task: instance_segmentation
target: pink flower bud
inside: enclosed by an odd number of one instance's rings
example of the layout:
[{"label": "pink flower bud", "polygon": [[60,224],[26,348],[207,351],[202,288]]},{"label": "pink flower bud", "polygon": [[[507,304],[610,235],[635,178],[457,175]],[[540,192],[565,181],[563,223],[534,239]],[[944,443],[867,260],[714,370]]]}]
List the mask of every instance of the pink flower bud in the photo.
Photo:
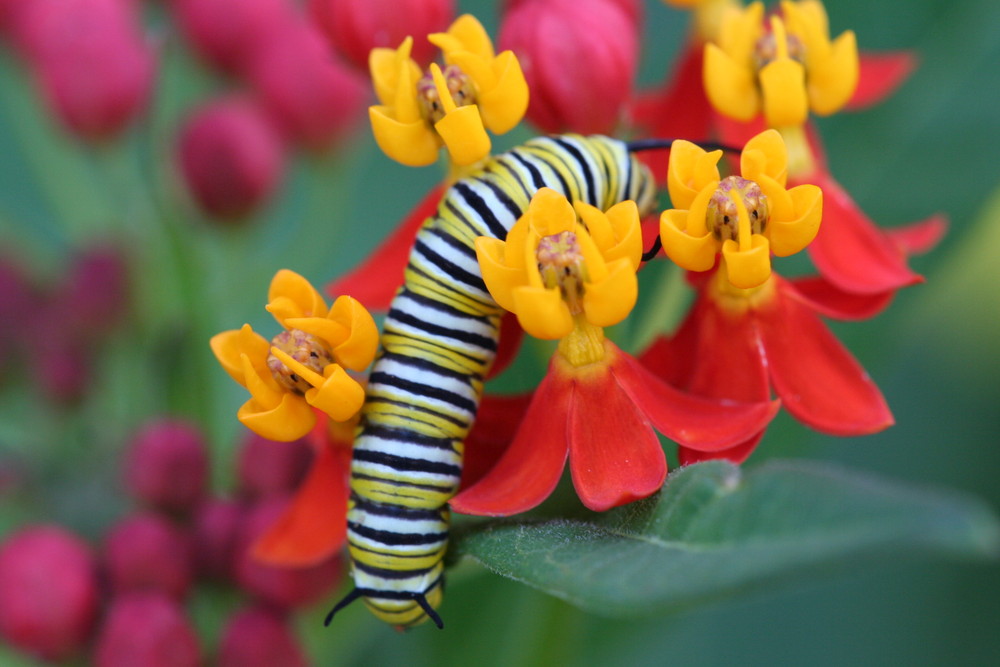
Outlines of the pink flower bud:
[{"label": "pink flower bud", "polygon": [[289,442],[279,442],[268,440],[252,432],[248,432],[239,451],[237,463],[239,486],[242,495],[251,499],[262,498],[274,495],[286,495],[294,491],[305,476],[314,458],[313,451],[304,440]]},{"label": "pink flower bud", "polygon": [[192,543],[189,534],[163,517],[149,512],[131,515],[114,525],[105,538],[104,557],[109,581],[112,591],[119,594],[127,591],[140,590],[160,591],[176,599],[183,599],[192,581],[193,557]]},{"label": "pink flower bud", "polygon": [[179,133],[178,158],[181,173],[193,197],[206,212],[218,218],[235,219],[245,216],[273,194],[282,174],[284,163],[284,145],[277,131],[256,104],[242,97],[231,97],[214,101],[197,109],[187,120]]},{"label": "pink flower bud", "polygon": [[33,65],[43,92],[55,112],[68,129],[86,139],[103,139],[116,134],[145,107],[152,85],[155,65],[153,53],[147,44],[136,19],[134,7],[123,0],[38,0],[24,9],[18,21],[19,43]]},{"label": "pink flower bud", "polygon": [[51,319],[41,326],[48,331],[38,332],[32,346],[31,370],[45,396],[54,403],[60,405],[74,404],[86,394],[92,374],[90,350],[79,340],[75,340],[65,331],[59,332],[51,330],[54,323]]},{"label": "pink flower bud", "polygon": [[637,64],[639,43],[637,28],[616,0],[525,0],[514,5],[504,18],[501,28],[499,42],[501,48],[513,50],[518,56],[531,92],[527,118],[545,132],[612,133],[619,122],[630,95]]},{"label": "pink flower bud", "polygon": [[26,528],[8,537],[0,549],[0,635],[12,645],[48,660],[61,660],[74,654],[86,641],[96,616],[98,601],[98,586],[94,562],[89,549],[81,540],[59,526],[41,525]]},{"label": "pink flower bud", "polygon": [[0,254],[0,369],[17,356],[19,349],[27,338],[36,314],[34,310],[36,298],[21,265]]},{"label": "pink flower bud", "polygon": [[350,70],[333,57],[327,45],[313,26],[300,22],[284,26],[268,35],[248,63],[249,77],[265,108],[287,137],[298,144],[317,149],[327,148],[335,138],[344,134],[357,123],[368,98],[368,83],[365,77]]},{"label": "pink flower bud", "polygon": [[201,503],[194,516],[194,528],[195,556],[198,573],[203,576],[223,580],[232,578],[234,574],[236,546],[238,531],[242,521],[242,509],[236,502],[214,498]]},{"label": "pink flower bud", "polygon": [[173,0],[172,7],[176,18],[184,34],[201,56],[210,64],[230,73],[239,73],[264,37],[280,26],[295,19],[295,13],[289,0]]},{"label": "pink flower bud", "polygon": [[72,329],[75,334],[94,339],[107,334],[118,324],[125,312],[128,304],[128,278],[124,258],[118,249],[108,245],[88,248],[73,257],[71,268],[63,281],[63,286],[57,298],[62,303],[64,326]]},{"label": "pink flower bud", "polygon": [[192,509],[205,493],[208,474],[208,461],[205,441],[197,427],[187,422],[179,420],[164,419],[147,423],[132,440],[125,455],[124,468],[125,485],[135,498],[154,507],[169,511],[186,512]]},{"label": "pink flower bud", "polygon": [[297,639],[284,615],[274,610],[259,606],[242,610],[229,619],[220,639],[218,662],[219,667],[305,667],[308,662]]},{"label": "pink flower bud", "polygon": [[251,551],[251,545],[282,515],[289,501],[287,497],[266,500],[256,505],[245,518],[240,531],[237,554],[237,580],[242,588],[266,602],[282,608],[292,608],[313,603],[328,595],[341,578],[342,565],[338,557],[313,566],[297,568],[266,565],[256,560]]},{"label": "pink flower bud", "polygon": [[200,651],[197,638],[179,604],[162,593],[148,592],[133,592],[117,597],[109,607],[97,639],[94,655],[94,664],[98,667],[140,666],[145,667],[197,667],[200,663]]},{"label": "pink flower bud", "polygon": [[352,65],[364,72],[368,71],[369,52],[376,47],[397,48],[408,35],[414,38],[412,57],[423,65],[433,59],[437,49],[425,37],[429,33],[446,31],[454,16],[454,0],[309,0],[309,10],[315,21],[319,24],[334,46]]}]

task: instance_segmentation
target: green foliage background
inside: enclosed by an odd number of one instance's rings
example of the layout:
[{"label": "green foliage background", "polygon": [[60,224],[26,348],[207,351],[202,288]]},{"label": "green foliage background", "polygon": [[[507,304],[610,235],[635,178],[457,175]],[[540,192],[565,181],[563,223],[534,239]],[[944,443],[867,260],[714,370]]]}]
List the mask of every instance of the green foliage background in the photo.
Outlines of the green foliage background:
[{"label": "green foliage background", "polygon": [[[118,145],[91,150],[71,141],[42,111],[22,67],[6,53],[0,58],[0,250],[15,249],[43,274],[57,274],[70,249],[98,236],[124,239],[130,247],[137,306],[130,325],[103,351],[91,398],[75,413],[53,413],[23,377],[6,378],[0,387],[0,455],[28,463],[36,479],[28,494],[0,501],[0,535],[28,520],[58,520],[93,538],[128,507],[115,483],[117,454],[126,436],[147,417],[169,411],[199,419],[213,439],[217,489],[228,488],[240,392],[211,359],[206,342],[211,334],[243,323],[264,324],[263,297],[274,270],[287,265],[320,284],[356,263],[440,176],[434,169],[405,170],[378,153],[364,125],[339,153],[327,157],[297,156],[280,196],[244,230],[207,226],[182,199],[172,167],[172,136],[184,110],[222,86],[191,59],[155,8],[152,19],[167,45],[154,111]],[[898,424],[880,435],[839,440],[812,433],[782,414],[750,462],[750,468],[774,457],[828,460],[904,481],[962,490],[1000,507],[1000,354],[995,346],[1000,329],[1000,189],[1000,93],[994,68],[1000,60],[1000,5],[993,0],[908,0],[904,3],[828,0],[832,33],[853,27],[863,50],[916,49],[922,66],[897,94],[876,109],[819,120],[834,173],[873,218],[888,227],[942,211],[952,219],[949,235],[935,252],[914,261],[928,283],[903,291],[888,311],[874,321],[834,327],[885,391]],[[299,615],[300,630],[318,664],[783,664],[995,664],[1000,654],[1000,569],[994,564],[903,559],[865,563],[814,583],[637,619],[608,621],[463,561],[452,571],[443,612],[448,629],[422,628],[400,636],[356,607],[340,614],[332,628],[321,629],[321,608]],[[642,79],[648,85],[661,79],[684,38],[685,14],[647,2]],[[205,592],[191,603],[204,632],[211,635],[229,601]],[[458,5],[496,28],[496,3],[463,1]],[[523,132],[499,142],[503,148],[528,136]],[[0,646],[0,664],[17,660]]]}]

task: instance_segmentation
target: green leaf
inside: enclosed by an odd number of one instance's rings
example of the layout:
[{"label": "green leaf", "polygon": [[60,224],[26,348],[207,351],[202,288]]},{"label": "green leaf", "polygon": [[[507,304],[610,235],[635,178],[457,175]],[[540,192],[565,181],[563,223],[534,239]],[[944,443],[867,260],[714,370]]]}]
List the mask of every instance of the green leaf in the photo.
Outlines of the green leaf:
[{"label": "green leaf", "polygon": [[715,461],[686,467],[672,474],[660,494],[589,520],[554,520],[535,523],[500,521],[477,525],[456,539],[456,554],[470,556],[493,572],[530,585],[594,613],[616,616],[675,610],[777,585],[869,561],[872,556],[896,556],[920,553],[959,556],[994,557],[1000,552],[1000,526],[990,509],[976,500],[896,483],[822,464],[799,462],[771,462],[746,472],[727,462]]}]

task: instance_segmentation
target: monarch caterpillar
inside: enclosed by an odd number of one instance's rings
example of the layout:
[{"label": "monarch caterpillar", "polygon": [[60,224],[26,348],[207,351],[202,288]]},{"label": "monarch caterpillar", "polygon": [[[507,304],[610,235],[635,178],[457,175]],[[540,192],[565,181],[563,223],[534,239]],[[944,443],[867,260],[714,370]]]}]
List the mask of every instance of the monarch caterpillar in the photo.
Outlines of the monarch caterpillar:
[{"label": "monarch caterpillar", "polygon": [[537,190],[545,186],[604,210],[621,201],[633,199],[644,213],[654,204],[655,188],[650,172],[631,155],[625,142],[599,136],[568,135],[536,138],[511,151],[491,158],[471,175],[454,183],[444,194],[435,215],[427,220],[417,235],[405,274],[405,282],[390,305],[381,340],[382,350],[371,372],[351,467],[351,495],[347,517],[349,545],[356,588],[335,606],[326,619],[327,625],[337,611],[361,596],[378,619],[406,628],[430,618],[441,628],[442,622],[435,610],[441,600],[449,515],[447,502],[456,493],[461,473],[464,440],[475,418],[484,380],[496,354],[501,310],[483,283],[473,243],[479,235],[504,239]]}]

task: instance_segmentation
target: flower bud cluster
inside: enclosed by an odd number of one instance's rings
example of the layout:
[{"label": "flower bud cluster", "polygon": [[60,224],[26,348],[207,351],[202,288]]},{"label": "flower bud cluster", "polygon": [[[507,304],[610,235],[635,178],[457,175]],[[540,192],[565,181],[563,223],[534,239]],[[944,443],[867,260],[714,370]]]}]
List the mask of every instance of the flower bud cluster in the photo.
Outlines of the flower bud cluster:
[{"label": "flower bud cluster", "polygon": [[126,258],[113,245],[95,245],[71,255],[67,269],[55,281],[41,284],[17,262],[6,257],[0,258],[0,369],[20,365],[20,370],[34,379],[43,395],[57,404],[70,404],[81,398],[90,379],[92,360],[102,345],[119,326],[127,314],[129,300]]},{"label": "flower bud cluster", "polygon": [[245,91],[205,101],[191,111],[179,130],[177,154],[180,172],[194,201],[209,215],[219,220],[238,220],[247,216],[273,195],[282,178],[289,145],[324,151],[345,135],[359,117],[366,97],[364,80],[333,55],[317,26],[305,17],[291,0],[175,0],[172,5],[173,15],[188,42],[207,64],[234,79]]},{"label": "flower bud cluster", "polygon": [[17,531],[0,544],[0,636],[13,647],[46,660],[63,660],[87,654],[97,667],[127,664],[187,666],[203,664],[206,654],[185,608],[194,588],[208,581],[237,588],[245,594],[245,602],[231,614],[221,632],[214,665],[307,665],[307,661],[290,624],[290,612],[329,593],[342,576],[341,562],[337,556],[308,567],[284,568],[259,562],[253,555],[254,544],[283,516],[293,491],[301,483],[314,456],[305,441],[275,443],[249,433],[238,454],[237,491],[233,497],[216,496],[208,490],[209,463],[205,438],[194,425],[173,418],[150,421],[131,440],[123,456],[123,486],[139,506],[107,529],[97,556],[79,537],[55,525],[36,525]]}]

